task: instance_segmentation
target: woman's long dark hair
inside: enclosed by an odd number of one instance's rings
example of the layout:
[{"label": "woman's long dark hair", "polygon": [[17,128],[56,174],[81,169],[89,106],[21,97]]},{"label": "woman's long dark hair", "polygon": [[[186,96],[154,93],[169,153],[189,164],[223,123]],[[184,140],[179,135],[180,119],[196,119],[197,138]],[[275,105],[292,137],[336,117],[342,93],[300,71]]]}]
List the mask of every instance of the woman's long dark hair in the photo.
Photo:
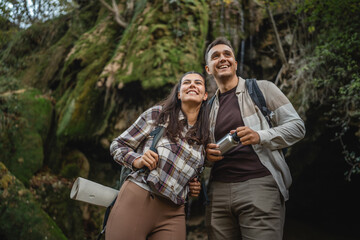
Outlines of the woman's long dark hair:
[{"label": "woman's long dark hair", "polygon": [[[197,74],[203,78],[205,86],[205,92],[206,90],[206,78],[200,73],[193,71],[185,73],[181,78],[179,82],[175,85],[170,94],[165,100],[160,103],[163,107],[161,112],[157,121],[157,125],[162,124],[168,123],[165,133],[168,138],[173,142],[176,142],[176,139],[180,138],[183,139],[181,133],[187,124],[187,119],[184,113],[185,121],[179,121],[179,113],[181,110],[181,101],[178,97],[178,93],[181,86],[182,80],[186,75],[191,74]],[[190,145],[197,144],[203,144],[205,147],[209,140],[209,109],[207,105],[207,101],[203,101],[200,108],[197,120],[194,126],[190,128],[184,138]]]}]

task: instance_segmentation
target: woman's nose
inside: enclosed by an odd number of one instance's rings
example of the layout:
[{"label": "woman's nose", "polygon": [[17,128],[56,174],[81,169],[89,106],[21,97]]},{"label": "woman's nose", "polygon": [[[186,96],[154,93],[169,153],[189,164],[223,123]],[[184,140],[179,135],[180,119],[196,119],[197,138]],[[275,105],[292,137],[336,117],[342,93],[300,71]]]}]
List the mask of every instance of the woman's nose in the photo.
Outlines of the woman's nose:
[{"label": "woman's nose", "polygon": [[190,84],[190,87],[195,87],[195,82],[193,80]]}]

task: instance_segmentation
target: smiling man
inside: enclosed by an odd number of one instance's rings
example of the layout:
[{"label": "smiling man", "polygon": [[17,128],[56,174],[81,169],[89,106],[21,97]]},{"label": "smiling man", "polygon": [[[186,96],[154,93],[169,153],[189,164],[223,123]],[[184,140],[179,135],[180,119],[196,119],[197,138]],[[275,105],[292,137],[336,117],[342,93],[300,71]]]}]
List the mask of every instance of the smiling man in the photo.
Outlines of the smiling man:
[{"label": "smiling man", "polygon": [[[234,55],[234,51],[229,41],[224,38],[216,38],[207,48],[205,56],[206,64],[205,68],[207,73],[213,76],[218,87],[210,112],[210,135],[213,143],[208,144],[206,151],[207,160],[213,163],[211,171],[209,190],[210,203],[207,207],[206,214],[206,223],[209,240],[232,239],[255,240],[281,240],[283,235],[283,228],[285,217],[285,202],[288,198],[288,189],[291,184],[291,175],[281,149],[292,145],[304,137],[305,133],[305,125],[287,98],[271,81],[257,81],[260,89],[264,95],[268,107],[274,114],[271,120],[273,128],[271,128],[259,109],[253,102],[246,88],[245,80],[236,75],[237,65]],[[215,143],[225,135],[236,131],[240,139],[240,144],[222,156]]]}]

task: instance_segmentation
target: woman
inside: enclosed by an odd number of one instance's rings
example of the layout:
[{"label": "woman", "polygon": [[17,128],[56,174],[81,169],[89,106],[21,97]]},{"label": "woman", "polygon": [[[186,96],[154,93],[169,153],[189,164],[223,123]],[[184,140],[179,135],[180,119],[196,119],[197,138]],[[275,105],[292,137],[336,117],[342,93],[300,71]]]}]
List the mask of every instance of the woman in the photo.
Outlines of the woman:
[{"label": "woman", "polygon": [[[207,143],[209,134],[208,129],[206,106],[207,97],[205,77],[201,73],[189,72],[184,74],[167,99],[161,104],[148,109],[137,119],[133,125],[112,142],[110,151],[115,161],[124,166],[133,170],[121,188],[114,206],[109,216],[105,236],[107,240],[136,239],[184,240],[186,235],[184,203],[189,193],[189,183],[202,171],[205,154],[204,147]],[[163,126],[166,130],[157,145],[157,154],[149,149],[153,139],[150,133],[158,126]]]}]

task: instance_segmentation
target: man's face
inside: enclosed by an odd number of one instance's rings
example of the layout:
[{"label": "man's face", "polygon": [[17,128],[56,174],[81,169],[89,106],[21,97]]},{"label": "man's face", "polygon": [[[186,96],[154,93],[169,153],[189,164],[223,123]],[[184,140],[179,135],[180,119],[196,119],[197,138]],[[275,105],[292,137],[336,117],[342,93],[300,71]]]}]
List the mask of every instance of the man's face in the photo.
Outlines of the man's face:
[{"label": "man's face", "polygon": [[229,46],[222,44],[221,44],[213,46],[208,53],[207,66],[206,64],[205,68],[208,74],[213,75],[217,80],[228,79],[233,77],[236,76],[237,64],[236,60],[235,59],[234,54]]}]

